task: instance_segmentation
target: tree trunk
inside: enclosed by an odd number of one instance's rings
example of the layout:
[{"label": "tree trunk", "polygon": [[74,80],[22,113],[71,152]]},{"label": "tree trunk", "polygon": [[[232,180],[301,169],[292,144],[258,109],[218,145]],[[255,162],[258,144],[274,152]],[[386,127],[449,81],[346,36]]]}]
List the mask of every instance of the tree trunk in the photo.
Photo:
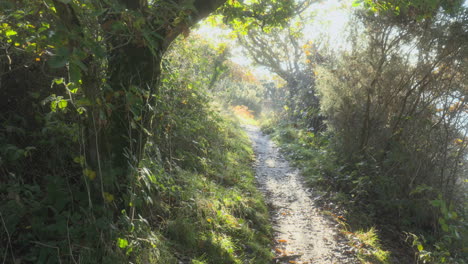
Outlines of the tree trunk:
[{"label": "tree trunk", "polygon": [[[161,66],[162,56],[171,42],[181,33],[188,30],[188,28],[220,7],[227,0],[199,0],[191,1],[195,10],[186,9],[176,6],[172,13],[168,13],[166,9],[157,10],[157,5],[148,10],[148,2],[144,0],[119,0],[121,6],[127,7],[124,12],[120,7],[106,15],[106,21],[102,22],[101,30],[113,30],[104,38],[110,51],[105,58],[98,58],[90,54],[82,63],[88,68],[81,71],[82,87],[85,96],[91,105],[87,107],[87,119],[84,123],[85,144],[84,149],[88,168],[94,170],[99,178],[95,183],[94,187],[99,188],[102,196],[105,192],[114,193],[119,187],[128,183],[132,165],[137,166],[142,157],[146,140],[146,130],[148,130],[152,115],[152,95],[157,89],[161,72]],[[69,34],[68,50],[81,49],[81,43],[85,43],[87,39],[83,32],[83,28],[72,4],[66,4],[61,1],[54,0],[61,21],[67,30],[76,34]],[[143,20],[143,24],[154,25],[145,29],[156,28],[159,38],[147,39],[142,30],[143,25],[135,26]],[[99,69],[107,59],[107,75],[108,85],[102,85]],[[116,33],[112,28],[113,22],[120,22],[125,28]],[[116,3],[101,3],[107,10],[112,10]],[[154,22],[154,15],[165,17],[165,22]],[[184,0],[180,0],[180,6],[189,6]],[[179,18],[185,22],[174,23]],[[136,14],[139,20],[135,19]]]},{"label": "tree trunk", "polygon": [[[149,125],[153,114],[151,108],[153,104],[151,94],[153,94],[159,85],[162,57],[170,44],[178,35],[188,29],[189,25],[181,23],[175,25],[160,25],[157,33],[161,38],[149,40],[140,35],[139,31],[129,41],[128,37],[122,37],[114,33],[110,39],[111,53],[109,57],[109,83],[110,91],[106,91],[111,107],[105,114],[108,120],[102,120],[102,113],[95,113],[93,119],[92,129],[96,130],[96,122],[100,124],[96,137],[98,141],[95,149],[89,148],[88,156],[97,159],[91,162],[94,169],[99,170],[103,183],[103,189],[107,192],[112,192],[121,185],[127,183],[131,174],[131,166],[137,166],[142,157],[147,137],[145,130],[150,130]],[[226,0],[198,0],[193,3],[197,10],[196,14],[192,14],[193,19],[189,22],[195,23],[217,9]],[[121,0],[121,4],[134,12],[138,12],[145,18],[147,5],[146,1]],[[145,23],[152,23],[152,21],[145,21]]]}]

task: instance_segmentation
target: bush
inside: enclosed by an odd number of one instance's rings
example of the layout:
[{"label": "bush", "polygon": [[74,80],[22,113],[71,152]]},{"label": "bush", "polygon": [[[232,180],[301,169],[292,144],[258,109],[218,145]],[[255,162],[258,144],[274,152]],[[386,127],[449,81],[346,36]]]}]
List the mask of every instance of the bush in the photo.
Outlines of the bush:
[{"label": "bush", "polygon": [[[338,156],[337,162],[345,168],[337,180],[339,189],[356,198],[378,218],[401,228],[431,237],[427,241],[435,252],[448,250],[452,259],[462,259],[462,236],[447,240],[444,238],[448,229],[444,219],[446,212],[438,203],[442,203],[457,214],[457,219],[449,219],[459,226],[466,226],[466,186],[463,182],[468,174],[466,126],[467,119],[465,102],[467,77],[465,67],[459,64],[460,54],[454,50],[468,50],[467,42],[459,41],[459,23],[466,23],[466,15],[454,19],[441,15],[437,19],[421,22],[428,29],[422,33],[417,26],[400,27],[382,18],[360,14],[357,22],[362,29],[361,33],[353,32],[352,52],[345,51],[333,62],[319,69],[317,88],[321,95],[322,111],[327,115],[327,123],[334,136],[333,150]],[[435,262],[448,262],[448,255],[443,259],[433,258]],[[413,46],[410,52],[405,46]]]}]

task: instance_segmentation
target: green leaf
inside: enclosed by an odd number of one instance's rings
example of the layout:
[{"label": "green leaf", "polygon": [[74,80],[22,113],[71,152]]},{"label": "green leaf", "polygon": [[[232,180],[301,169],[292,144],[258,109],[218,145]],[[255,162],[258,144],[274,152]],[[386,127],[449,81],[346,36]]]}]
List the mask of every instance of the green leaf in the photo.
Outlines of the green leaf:
[{"label": "green leaf", "polygon": [[54,79],[55,84],[60,85],[58,84],[62,84],[64,82],[64,78],[58,78]]},{"label": "green leaf", "polygon": [[424,249],[422,244],[419,244],[417,245],[418,251],[422,251]]},{"label": "green leaf", "polygon": [[449,228],[447,224],[442,224],[441,226],[443,231],[446,232],[450,231],[449,230]]},{"label": "green leaf", "polygon": [[62,100],[59,101],[57,105],[58,105],[59,109],[65,109],[67,107],[68,103],[67,101],[62,99]]},{"label": "green leaf", "polygon": [[438,221],[441,226],[441,227],[444,232],[448,232],[449,231],[449,227],[446,222],[444,218],[439,218]]},{"label": "green leaf", "polygon": [[10,29],[6,31],[5,34],[7,37],[14,36],[12,35],[17,35],[17,32],[11,29]]},{"label": "green leaf", "polygon": [[455,211],[450,212],[448,214],[449,218],[453,219],[457,219],[458,215]]},{"label": "green leaf", "polygon": [[441,200],[434,200],[430,201],[431,205],[435,207],[437,207],[441,206],[442,202]]},{"label": "green leaf", "polygon": [[122,248],[126,248],[127,247],[129,243],[128,242],[126,239],[119,238],[118,237],[117,242],[118,247]]},{"label": "green leaf", "polygon": [[75,101],[75,103],[76,105],[81,107],[84,106],[90,106],[94,104],[90,101],[90,100],[86,98],[81,98],[83,99],[79,99]]},{"label": "green leaf", "polygon": [[445,225],[446,223],[444,218],[439,217],[438,221],[441,225]]},{"label": "green leaf", "polygon": [[48,62],[51,68],[61,68],[65,66],[67,64],[68,60],[66,57],[58,56],[53,56],[52,58],[48,60]]},{"label": "green leaf", "polygon": [[79,80],[81,80],[81,71],[80,67],[76,64],[75,63],[71,63],[69,68],[70,80],[75,83],[79,83]]},{"label": "green leaf", "polygon": [[84,113],[86,110],[84,107],[79,107],[78,106],[77,111],[80,115]]},{"label": "green leaf", "polygon": [[52,101],[50,107],[52,112],[56,112],[57,105],[57,101]]},{"label": "green leaf", "polygon": [[72,61],[72,63],[78,66],[81,70],[85,71],[87,70],[87,66],[82,62],[78,59],[75,59],[75,57]]},{"label": "green leaf", "polygon": [[355,0],[354,2],[353,0],[352,7],[357,7],[361,5],[362,4],[362,0]]},{"label": "green leaf", "polygon": [[48,28],[44,26],[40,27],[37,31],[38,35],[39,34],[47,30]]},{"label": "green leaf", "polygon": [[128,255],[133,251],[133,247],[132,249],[131,247],[126,250],[126,255]]},{"label": "green leaf", "polygon": [[85,161],[84,156],[76,156],[78,157],[74,157],[73,160],[75,163],[81,164],[83,165]]}]

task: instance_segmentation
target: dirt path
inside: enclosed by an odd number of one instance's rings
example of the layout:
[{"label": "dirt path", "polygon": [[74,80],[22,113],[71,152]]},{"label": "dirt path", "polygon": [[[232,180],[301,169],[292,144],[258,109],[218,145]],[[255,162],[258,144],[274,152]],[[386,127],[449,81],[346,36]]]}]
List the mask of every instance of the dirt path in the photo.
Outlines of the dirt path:
[{"label": "dirt path", "polygon": [[351,249],[346,243],[345,239],[340,235],[334,223],[320,213],[320,208],[315,204],[313,192],[307,188],[297,170],[291,167],[279,151],[275,144],[255,126],[246,125],[244,127],[253,143],[256,156],[256,177],[261,191],[265,194],[267,203],[270,207],[276,244],[274,249],[276,253],[275,263],[319,264],[340,263],[360,263],[350,254]]}]

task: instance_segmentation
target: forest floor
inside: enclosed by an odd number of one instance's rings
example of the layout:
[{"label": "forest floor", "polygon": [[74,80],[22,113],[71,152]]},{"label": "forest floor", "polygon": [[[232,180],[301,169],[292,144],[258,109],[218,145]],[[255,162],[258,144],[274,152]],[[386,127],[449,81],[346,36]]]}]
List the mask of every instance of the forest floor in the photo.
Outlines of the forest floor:
[{"label": "forest floor", "polygon": [[290,166],[289,163],[279,151],[279,149],[269,137],[263,134],[257,126],[249,125],[243,125],[253,144],[256,157],[256,177],[260,190],[264,193],[266,202],[269,207],[274,233],[275,243],[274,249],[276,256],[273,263],[321,264],[348,263],[359,263],[354,255],[353,251],[345,237],[341,235],[335,222],[322,213],[323,211],[315,201],[317,196],[312,189],[308,188],[298,170]]}]

